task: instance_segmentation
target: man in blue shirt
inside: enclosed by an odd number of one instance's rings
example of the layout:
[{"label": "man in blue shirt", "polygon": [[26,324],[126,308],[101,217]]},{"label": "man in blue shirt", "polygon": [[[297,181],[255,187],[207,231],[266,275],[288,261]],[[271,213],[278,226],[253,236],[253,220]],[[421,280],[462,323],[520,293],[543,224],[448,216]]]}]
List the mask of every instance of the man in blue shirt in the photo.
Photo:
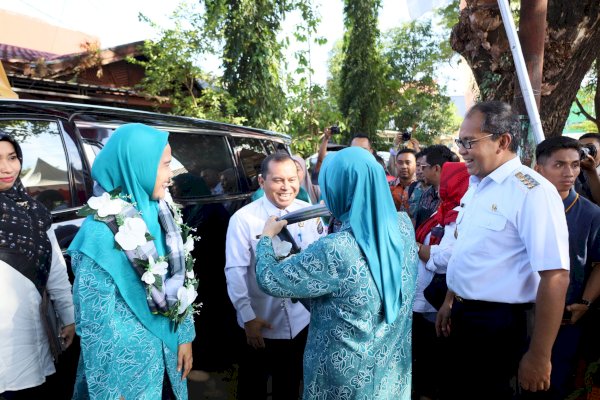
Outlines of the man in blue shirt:
[{"label": "man in blue shirt", "polygon": [[567,293],[564,318],[552,351],[552,369],[550,391],[545,394],[544,398],[556,400],[566,398],[574,389],[574,376],[580,351],[585,347],[588,354],[590,349],[582,343],[582,335],[591,328],[589,324],[593,319],[587,312],[600,293],[600,235],[600,207],[577,193],[573,187],[580,172],[580,143],[574,139],[562,136],[547,139],[540,143],[536,150],[536,170],[556,187],[563,201],[566,215],[569,237],[570,273],[570,282]]}]

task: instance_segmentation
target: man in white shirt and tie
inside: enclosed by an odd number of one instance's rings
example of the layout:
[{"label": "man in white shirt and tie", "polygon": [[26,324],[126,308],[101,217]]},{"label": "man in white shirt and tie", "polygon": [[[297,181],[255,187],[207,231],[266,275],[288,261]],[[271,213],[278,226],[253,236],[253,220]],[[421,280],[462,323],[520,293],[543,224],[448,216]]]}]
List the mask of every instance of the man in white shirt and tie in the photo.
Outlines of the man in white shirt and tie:
[{"label": "man in white shirt and tie", "polygon": [[[265,294],[258,287],[255,274],[255,251],[266,220],[271,216],[280,216],[311,205],[296,199],[299,189],[299,183],[295,162],[287,153],[278,152],[270,155],[262,162],[259,182],[266,195],[234,213],[229,223],[226,242],[226,263],[225,270],[228,293],[237,313],[238,324],[245,330],[247,345],[241,358],[238,379],[238,399],[265,399],[267,395],[267,379],[272,375],[272,399],[298,399],[300,383],[302,376],[302,359],[310,315],[301,303],[287,298],[275,298]],[[288,230],[299,248],[303,249],[323,235],[323,228],[320,219],[316,218],[288,226]],[[289,256],[289,243],[278,241],[279,245],[273,242],[281,257]]]}]

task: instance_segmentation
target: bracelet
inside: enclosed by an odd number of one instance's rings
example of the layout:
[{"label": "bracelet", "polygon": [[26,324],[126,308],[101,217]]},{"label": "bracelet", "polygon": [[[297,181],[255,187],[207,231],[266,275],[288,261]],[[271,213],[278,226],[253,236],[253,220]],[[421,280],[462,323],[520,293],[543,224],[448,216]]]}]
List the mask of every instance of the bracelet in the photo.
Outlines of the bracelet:
[{"label": "bracelet", "polygon": [[588,307],[592,306],[591,305],[591,301],[581,298],[583,299],[581,299],[576,303],[581,304],[582,304]]}]

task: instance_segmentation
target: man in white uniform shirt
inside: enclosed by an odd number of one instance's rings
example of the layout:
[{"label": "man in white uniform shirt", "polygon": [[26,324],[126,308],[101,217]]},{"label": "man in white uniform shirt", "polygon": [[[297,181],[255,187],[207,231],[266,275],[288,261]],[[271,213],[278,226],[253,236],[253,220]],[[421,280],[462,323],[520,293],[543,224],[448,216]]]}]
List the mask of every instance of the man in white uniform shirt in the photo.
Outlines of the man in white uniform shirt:
[{"label": "man in white uniform shirt", "polygon": [[[300,383],[302,376],[302,359],[310,315],[301,303],[290,299],[275,298],[265,294],[258,288],[255,272],[255,251],[266,220],[271,216],[280,216],[311,205],[296,199],[299,189],[296,164],[287,153],[274,153],[265,158],[261,166],[259,182],[266,195],[234,213],[229,223],[226,242],[226,262],[225,271],[229,296],[237,312],[238,324],[245,330],[247,345],[241,361],[238,377],[238,399],[265,399],[267,395],[267,378],[272,375],[272,399],[298,400]],[[302,249],[320,238],[323,228],[318,218],[287,226],[289,231],[296,244]],[[280,240],[281,248],[279,255],[283,257],[290,253]]]},{"label": "man in white uniform shirt", "polygon": [[[463,198],[457,221],[457,237],[447,270],[448,295],[438,314],[436,325],[439,334],[450,336],[453,355],[448,366],[451,376],[452,398],[469,399],[512,399],[513,391],[510,381],[516,375],[524,396],[530,391],[548,390],[550,384],[551,352],[561,321],[569,278],[568,233],[563,204],[554,186],[535,171],[521,164],[516,154],[520,132],[520,122],[508,104],[501,102],[482,102],[471,108],[461,126],[457,145],[471,176],[469,189]],[[531,340],[528,344],[527,311],[535,304],[535,318]]]}]

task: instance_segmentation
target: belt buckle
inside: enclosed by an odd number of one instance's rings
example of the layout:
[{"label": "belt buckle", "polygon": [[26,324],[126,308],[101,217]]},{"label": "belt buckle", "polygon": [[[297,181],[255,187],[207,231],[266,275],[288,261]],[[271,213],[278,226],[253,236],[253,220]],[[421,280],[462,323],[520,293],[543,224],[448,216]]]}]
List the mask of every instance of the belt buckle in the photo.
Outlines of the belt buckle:
[{"label": "belt buckle", "polygon": [[461,303],[464,303],[464,299],[461,297],[457,295],[454,296],[457,301]]}]

